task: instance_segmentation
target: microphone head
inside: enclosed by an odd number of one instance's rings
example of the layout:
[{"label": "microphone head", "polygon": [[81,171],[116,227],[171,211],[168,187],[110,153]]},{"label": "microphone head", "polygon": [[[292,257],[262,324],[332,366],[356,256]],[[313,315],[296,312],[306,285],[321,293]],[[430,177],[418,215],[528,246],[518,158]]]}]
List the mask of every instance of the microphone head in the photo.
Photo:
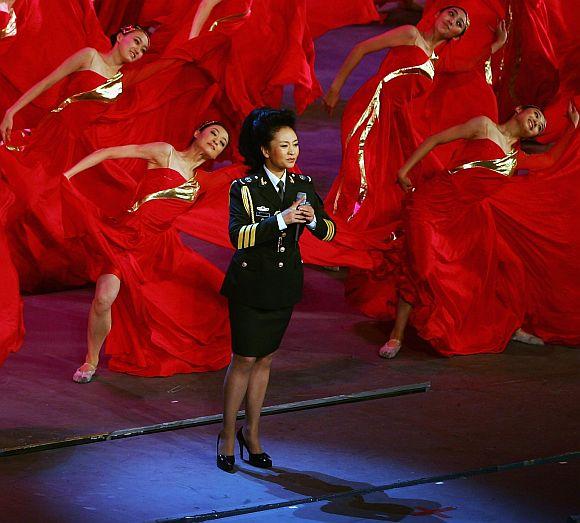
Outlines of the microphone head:
[{"label": "microphone head", "polygon": [[303,204],[307,204],[306,203],[307,194],[303,192],[298,192],[296,196],[296,200],[294,201],[300,201],[302,205]]}]

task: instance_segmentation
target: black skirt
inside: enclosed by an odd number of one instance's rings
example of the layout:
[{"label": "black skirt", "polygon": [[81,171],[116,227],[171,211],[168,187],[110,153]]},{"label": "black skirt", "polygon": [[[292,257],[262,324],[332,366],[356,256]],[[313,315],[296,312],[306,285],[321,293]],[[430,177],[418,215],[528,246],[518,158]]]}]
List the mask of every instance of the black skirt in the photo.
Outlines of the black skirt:
[{"label": "black skirt", "polygon": [[257,308],[229,299],[229,310],[232,344],[232,351],[237,355],[249,357],[262,357],[272,353],[278,349],[291,318],[293,307],[270,310]]}]

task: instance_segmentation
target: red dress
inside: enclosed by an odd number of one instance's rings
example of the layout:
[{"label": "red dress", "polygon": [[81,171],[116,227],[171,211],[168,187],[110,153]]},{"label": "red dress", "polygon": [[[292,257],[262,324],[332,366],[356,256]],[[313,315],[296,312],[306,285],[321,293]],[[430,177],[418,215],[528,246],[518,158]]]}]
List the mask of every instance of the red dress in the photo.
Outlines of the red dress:
[{"label": "red dress", "polygon": [[9,207],[15,198],[4,183],[0,180],[0,308],[0,366],[10,353],[17,351],[22,344],[24,333],[22,310],[22,301],[20,297],[17,274],[12,264],[4,232],[4,222]]},{"label": "red dress", "polygon": [[[495,200],[507,184],[518,184],[525,181],[523,177],[511,177],[516,161],[516,152],[506,156],[499,146],[488,139],[466,141],[457,151],[451,162],[453,174],[443,172],[416,190],[407,200],[405,212],[405,240],[407,257],[403,266],[406,272],[401,289],[402,297],[414,305],[412,321],[421,336],[429,342],[443,356],[503,351],[515,330],[522,325],[525,311],[526,279],[523,263],[501,232],[497,222]],[[505,170],[503,176],[497,171],[498,167],[470,163],[501,159]]]},{"label": "red dress", "polygon": [[[70,260],[62,228],[62,208],[60,194],[62,173],[88,154],[97,148],[85,131],[121,93],[121,74],[108,80],[92,70],[82,70],[74,73],[68,77],[68,83],[63,91],[64,101],[43,119],[28,138],[16,147],[0,148],[0,171],[17,197],[17,206],[7,224],[7,232],[14,263],[20,275],[21,287],[30,292],[58,289],[63,287],[82,284],[87,281],[82,274],[75,272],[75,260]],[[100,198],[108,199],[107,185],[93,185]],[[125,173],[121,172],[116,178],[121,181]]]},{"label": "red dress", "polygon": [[133,208],[117,218],[99,218],[99,213],[86,213],[92,207],[65,185],[65,198],[68,202],[69,218],[80,220],[79,213],[84,213],[90,231],[85,237],[85,250],[91,253],[89,267],[93,280],[106,273],[116,274],[121,280],[121,290],[113,306],[113,326],[106,342],[106,353],[112,355],[108,365],[112,370],[143,376],[165,376],[181,373],[201,372],[221,369],[230,362],[230,343],[226,300],[219,293],[224,274],[202,257],[183,245],[173,224],[175,219],[191,209],[198,195],[199,185],[195,179],[187,181],[175,170],[168,168],[148,169],[138,187]]}]

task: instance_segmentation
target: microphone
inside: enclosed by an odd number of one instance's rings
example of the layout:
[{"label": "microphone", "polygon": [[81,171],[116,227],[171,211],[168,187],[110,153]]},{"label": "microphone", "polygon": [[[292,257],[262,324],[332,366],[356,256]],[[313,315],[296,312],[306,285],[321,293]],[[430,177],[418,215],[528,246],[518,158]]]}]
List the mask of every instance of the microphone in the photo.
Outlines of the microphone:
[{"label": "microphone", "polygon": [[[306,198],[307,198],[307,194],[303,192],[298,192],[296,196],[295,202],[302,202],[297,206],[304,205],[309,205],[309,203]],[[295,233],[295,242],[298,242],[299,240],[301,228],[304,224],[297,224],[296,230]]]}]

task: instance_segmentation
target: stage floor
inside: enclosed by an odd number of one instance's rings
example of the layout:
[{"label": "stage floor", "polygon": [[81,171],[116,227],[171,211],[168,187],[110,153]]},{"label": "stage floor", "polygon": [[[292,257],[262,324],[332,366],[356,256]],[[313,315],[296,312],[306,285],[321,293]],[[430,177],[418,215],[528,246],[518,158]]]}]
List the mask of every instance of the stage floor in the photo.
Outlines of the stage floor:
[{"label": "stage floor", "polygon": [[[579,408],[580,388],[577,377],[580,351],[556,346],[534,347],[512,342],[503,354],[442,359],[431,354],[422,342],[412,335],[397,359],[386,361],[376,356],[389,331],[389,325],[369,320],[344,304],[342,279],[345,275],[307,267],[304,301],[299,305],[275,362],[266,404],[271,405],[430,381],[433,386],[429,392],[265,417],[263,421],[263,444],[276,463],[272,471],[262,471],[241,463],[237,474],[229,475],[215,468],[216,426],[199,427],[14,456],[0,456],[0,522],[137,522],[170,519],[297,500],[289,507],[233,516],[238,521],[353,521],[562,522],[580,511]],[[26,341],[20,352],[10,356],[0,371],[0,449],[4,449],[220,413],[223,372],[149,379],[113,373],[102,367],[93,383],[79,386],[70,380],[84,354],[86,319],[91,297],[90,288],[25,298]],[[314,177],[321,193],[325,195],[340,164],[339,114],[331,119],[315,106],[300,119],[301,169]],[[354,43],[384,30],[384,26],[346,28],[326,35],[317,42],[317,70],[325,88]],[[343,94],[346,98],[377,68],[381,55],[367,58],[350,79]],[[228,263],[230,251],[187,238],[187,242],[222,268]],[[471,475],[477,469],[520,462],[514,469]],[[346,495],[331,501],[303,504],[304,498],[340,494]],[[522,462],[573,453],[545,465]],[[365,495],[348,492],[388,485],[393,488]],[[437,482],[437,477],[457,473],[453,478]],[[412,484],[420,478],[432,478],[423,484]]]}]

